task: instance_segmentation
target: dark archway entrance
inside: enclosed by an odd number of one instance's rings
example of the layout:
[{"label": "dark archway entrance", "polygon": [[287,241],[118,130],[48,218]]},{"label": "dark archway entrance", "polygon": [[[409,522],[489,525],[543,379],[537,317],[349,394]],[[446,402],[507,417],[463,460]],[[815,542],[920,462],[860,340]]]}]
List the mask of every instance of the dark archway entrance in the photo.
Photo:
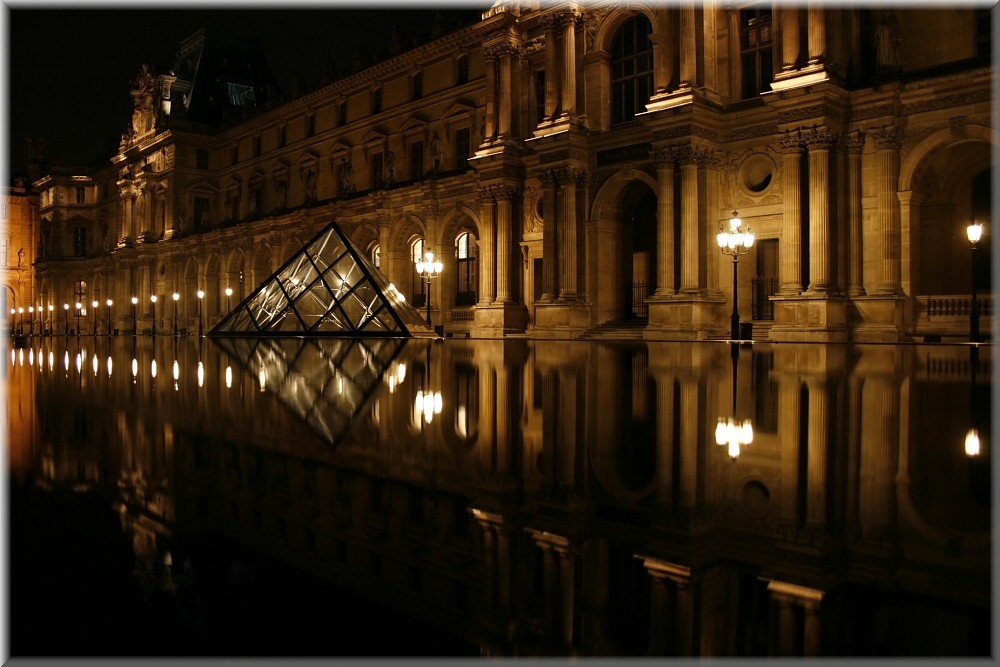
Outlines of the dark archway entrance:
[{"label": "dark archway entrance", "polygon": [[623,193],[621,255],[622,278],[621,287],[623,291],[622,308],[619,317],[626,320],[644,320],[648,318],[647,298],[655,291],[658,260],[656,238],[657,234],[656,201],[655,193],[644,183],[636,182],[629,185]]}]

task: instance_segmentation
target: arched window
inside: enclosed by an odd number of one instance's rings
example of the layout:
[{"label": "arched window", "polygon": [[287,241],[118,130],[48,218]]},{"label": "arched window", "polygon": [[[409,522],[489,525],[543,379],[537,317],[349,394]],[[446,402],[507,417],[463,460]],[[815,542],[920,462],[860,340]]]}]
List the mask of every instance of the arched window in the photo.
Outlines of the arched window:
[{"label": "arched window", "polygon": [[468,231],[462,231],[456,239],[455,245],[457,282],[456,289],[456,306],[469,306],[476,304],[477,290],[477,260],[475,250],[475,238]]},{"label": "arched window", "polygon": [[373,265],[377,268],[381,270],[381,261],[380,244],[375,244],[370,247],[369,253],[369,258]]},{"label": "arched window", "polygon": [[652,93],[653,73],[653,49],[650,37],[652,31],[650,22],[646,16],[641,14],[627,20],[621,27],[616,35],[612,45],[612,123],[621,123],[633,120],[636,114],[643,111]]},{"label": "arched window", "polygon": [[411,245],[411,270],[412,272],[411,305],[417,308],[422,307],[426,302],[425,285],[424,280],[416,270],[416,264],[424,259],[424,238],[416,238]]}]

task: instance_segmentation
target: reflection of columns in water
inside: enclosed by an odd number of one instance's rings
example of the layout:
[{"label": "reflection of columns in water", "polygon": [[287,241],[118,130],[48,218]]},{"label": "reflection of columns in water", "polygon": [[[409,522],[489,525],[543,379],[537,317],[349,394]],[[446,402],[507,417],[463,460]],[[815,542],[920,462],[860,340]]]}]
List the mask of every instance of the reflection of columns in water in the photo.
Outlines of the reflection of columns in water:
[{"label": "reflection of columns in water", "polygon": [[891,376],[872,376],[865,379],[862,389],[861,439],[859,477],[859,519],[863,537],[867,539],[878,539],[891,530],[896,515],[895,504],[895,481],[899,435],[899,388]]},{"label": "reflection of columns in water", "polygon": [[[779,656],[795,656],[800,640],[804,656],[818,656],[822,648],[822,634],[821,617],[819,611],[825,593],[819,590],[775,580],[768,583],[768,589],[778,606],[778,642],[777,651]],[[801,629],[797,620],[799,615],[795,606],[803,607],[803,621]]]},{"label": "reflection of columns in water", "polygon": [[673,467],[674,427],[675,413],[674,409],[675,383],[674,376],[658,372],[655,376],[657,399],[656,422],[656,503],[662,507],[670,504],[673,494],[673,480],[674,472]]},{"label": "reflection of columns in water", "polygon": [[799,479],[800,437],[801,386],[797,376],[780,378],[778,393],[779,407],[778,407],[781,478],[780,520],[784,523],[797,524],[802,520],[800,516],[799,489],[801,481]]},{"label": "reflection of columns in water", "polygon": [[558,639],[557,648],[568,649],[573,648],[574,636],[573,632],[575,608],[574,597],[574,556],[567,538],[543,531],[526,529],[533,537],[538,547],[542,550],[545,599],[545,636],[554,639]]},{"label": "reflection of columns in water", "polygon": [[680,413],[681,417],[680,432],[680,460],[679,503],[681,507],[690,508],[695,507],[697,492],[697,475],[699,415],[702,411],[699,402],[699,378],[689,378],[681,379],[680,388]]},{"label": "reflection of columns in water", "polygon": [[511,473],[511,441],[512,433],[511,414],[517,414],[517,410],[511,410],[512,406],[519,407],[519,392],[511,393],[510,371],[508,365],[500,364],[495,370],[495,399],[496,431],[495,444],[496,450],[495,471],[502,480]]},{"label": "reflection of columns in water", "polygon": [[639,556],[652,579],[651,600],[651,620],[649,653],[653,655],[666,655],[689,656],[694,655],[694,600],[690,568],[648,556]]},{"label": "reflection of columns in water", "polygon": [[479,441],[485,445],[481,448],[483,459],[483,465],[488,477],[492,477],[496,470],[497,460],[497,439],[496,434],[497,404],[498,398],[493,367],[488,365],[482,365],[478,371],[480,401],[479,428],[480,436]]},{"label": "reflection of columns in water", "polygon": [[827,479],[828,475],[829,409],[829,393],[825,381],[821,379],[808,379],[808,423],[807,486],[808,490],[807,501],[807,523],[823,524],[827,521],[828,484]]},{"label": "reflection of columns in water", "polygon": [[500,515],[473,508],[471,512],[482,528],[484,539],[484,596],[488,612],[504,618],[511,616],[513,609],[513,580],[511,552],[512,527],[504,522],[504,518]]},{"label": "reflection of columns in water", "polygon": [[578,434],[578,430],[581,426],[580,417],[577,410],[579,377],[576,368],[561,368],[559,371],[557,412],[552,413],[555,426],[558,430],[556,439],[553,443],[557,449],[557,474],[561,487],[569,492],[576,490],[576,470],[582,438]]}]

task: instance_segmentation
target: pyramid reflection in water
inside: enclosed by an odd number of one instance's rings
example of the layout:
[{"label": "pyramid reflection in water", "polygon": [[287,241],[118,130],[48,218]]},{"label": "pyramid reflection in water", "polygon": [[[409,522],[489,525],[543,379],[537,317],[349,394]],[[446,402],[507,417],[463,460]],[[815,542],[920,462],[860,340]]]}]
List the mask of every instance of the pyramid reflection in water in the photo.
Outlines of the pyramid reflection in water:
[{"label": "pyramid reflection in water", "polygon": [[408,341],[400,337],[327,339],[279,337],[256,338],[235,337],[215,339],[216,343],[255,377],[262,388],[276,395],[282,403],[307,422],[320,437],[331,445],[336,445],[347,433],[352,423],[378,391],[383,380],[389,382],[397,376],[394,362]]},{"label": "pyramid reflection in water", "polygon": [[354,245],[334,221],[294,255],[210,331],[211,336],[434,336],[433,331],[404,297]]}]

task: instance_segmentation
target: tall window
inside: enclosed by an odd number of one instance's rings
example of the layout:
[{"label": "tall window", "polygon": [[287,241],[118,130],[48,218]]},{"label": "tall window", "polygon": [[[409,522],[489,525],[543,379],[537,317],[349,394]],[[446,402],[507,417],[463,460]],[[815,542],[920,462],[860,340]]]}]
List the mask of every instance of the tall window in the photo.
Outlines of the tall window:
[{"label": "tall window", "polygon": [[410,178],[415,180],[423,178],[424,173],[424,143],[421,141],[415,141],[410,146]]},{"label": "tall window", "polygon": [[464,168],[466,165],[466,161],[471,152],[470,128],[462,128],[455,131],[455,146],[456,168]]},{"label": "tall window", "polygon": [[316,122],[316,118],[314,113],[310,113],[307,117],[307,137],[311,137],[315,135]]},{"label": "tall window", "polygon": [[372,109],[372,113],[379,113],[382,111],[383,99],[383,93],[381,88],[377,88],[373,94]]},{"label": "tall window", "polygon": [[383,172],[384,154],[380,152],[373,155],[371,163],[372,167],[371,179],[372,187],[377,188],[382,186],[384,181]]},{"label": "tall window", "polygon": [[[86,307],[89,301],[88,298],[88,286],[86,281],[79,280],[74,283],[74,294],[75,302],[81,304],[81,315],[86,315]],[[73,304],[70,304],[72,309]]]},{"label": "tall window", "polygon": [[77,186],[75,189],[75,202],[78,204],[82,204],[86,202],[85,193],[85,188],[82,186]]},{"label": "tall window", "polygon": [[461,85],[467,83],[469,79],[468,57],[464,55],[459,57],[457,63],[457,71],[456,84]]},{"label": "tall window", "polygon": [[372,262],[375,268],[381,269],[381,259],[380,244],[374,244],[370,250],[369,258]]},{"label": "tall window", "polygon": [[342,126],[347,124],[348,120],[347,107],[346,101],[342,101],[339,106],[338,117],[338,125]]},{"label": "tall window", "polygon": [[9,258],[8,244],[8,240],[4,238],[5,239],[0,239],[0,266],[7,267]]},{"label": "tall window", "polygon": [[204,149],[198,149],[196,152],[196,168],[201,169],[208,169],[209,155],[208,151]]},{"label": "tall window", "polygon": [[423,80],[422,73],[418,72],[413,75],[412,84],[412,99],[416,100],[422,98],[423,94]]},{"label": "tall window", "polygon": [[279,147],[283,147],[286,145],[287,137],[287,129],[285,125],[281,125],[279,128],[279,134],[278,141]]},{"label": "tall window", "polygon": [[638,15],[625,22],[619,30],[612,45],[612,96],[613,102],[612,123],[621,123],[633,120],[637,112],[643,111],[652,93],[652,61],[653,51],[650,37],[652,30],[649,20],[643,15]]},{"label": "tall window", "polygon": [[535,125],[541,123],[545,117],[545,70],[535,72],[534,86],[535,102]]},{"label": "tall window", "polygon": [[231,150],[231,160],[233,165],[236,165],[239,161],[239,149],[238,145],[234,145]]},{"label": "tall window", "polygon": [[758,95],[768,89],[773,77],[772,34],[772,16],[770,4],[766,4],[740,10],[742,89],[743,98],[747,99]]},{"label": "tall window", "polygon": [[475,255],[475,239],[469,232],[463,232],[456,238],[456,272],[457,280],[456,305],[463,306],[475,305],[476,300],[477,270],[477,259]]},{"label": "tall window", "polygon": [[255,157],[260,156],[261,152],[261,138],[259,135],[254,137],[253,142],[253,153]]},{"label": "tall window", "polygon": [[413,306],[418,308],[426,304],[425,284],[423,279],[416,270],[416,263],[423,260],[424,254],[424,240],[418,237],[411,245],[412,296],[411,303]]},{"label": "tall window", "polygon": [[87,253],[87,228],[83,226],[78,226],[73,228],[74,250],[74,257],[86,257]]}]

